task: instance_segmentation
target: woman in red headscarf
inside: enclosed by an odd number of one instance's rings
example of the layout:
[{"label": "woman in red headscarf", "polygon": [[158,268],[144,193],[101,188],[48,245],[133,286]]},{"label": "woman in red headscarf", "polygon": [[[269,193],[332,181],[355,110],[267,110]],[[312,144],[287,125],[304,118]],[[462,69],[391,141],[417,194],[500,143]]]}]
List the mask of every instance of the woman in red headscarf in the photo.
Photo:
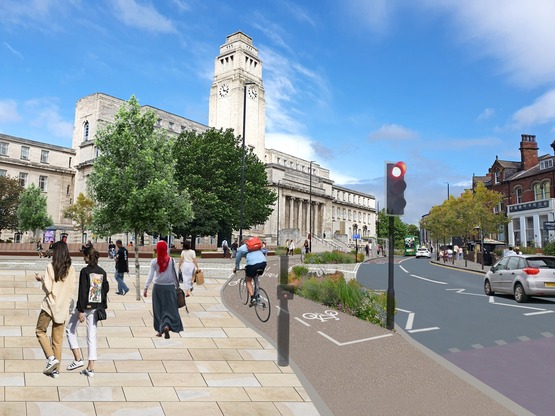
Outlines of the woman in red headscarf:
[{"label": "woman in red headscarf", "polygon": [[183,326],[177,305],[176,291],[177,283],[176,282],[177,270],[175,262],[169,255],[166,241],[158,241],[156,248],[157,258],[151,261],[149,274],[145,286],[143,295],[147,298],[148,289],[151,283],[153,283],[152,297],[153,317],[154,330],[155,328],[157,337],[163,334],[166,339],[170,338],[169,332],[178,332],[183,331]]}]

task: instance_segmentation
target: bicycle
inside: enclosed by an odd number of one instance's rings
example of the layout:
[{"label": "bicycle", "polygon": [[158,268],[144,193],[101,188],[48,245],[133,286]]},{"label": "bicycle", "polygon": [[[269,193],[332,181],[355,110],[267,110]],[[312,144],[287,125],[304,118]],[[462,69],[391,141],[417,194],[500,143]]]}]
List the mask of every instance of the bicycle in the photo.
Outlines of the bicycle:
[{"label": "bicycle", "polygon": [[[264,269],[258,269],[256,277],[252,279],[254,290],[254,298],[258,300],[253,306],[255,309],[256,315],[261,322],[266,322],[269,320],[271,312],[271,303],[266,291],[260,285],[260,276],[264,274]],[[242,303],[246,306],[249,302],[249,296],[246,284],[245,276],[240,278],[238,285],[239,289],[239,295]]]}]

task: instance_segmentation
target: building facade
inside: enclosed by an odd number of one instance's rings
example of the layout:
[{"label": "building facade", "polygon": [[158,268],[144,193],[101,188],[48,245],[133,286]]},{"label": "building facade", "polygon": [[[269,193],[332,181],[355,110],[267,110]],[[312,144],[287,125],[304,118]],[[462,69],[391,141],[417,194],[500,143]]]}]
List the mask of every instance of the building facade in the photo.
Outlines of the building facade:
[{"label": "building facade", "polygon": [[[266,223],[252,228],[249,233],[259,235],[270,244],[284,243],[286,239],[303,240],[311,231],[314,236],[340,239],[348,243],[354,234],[360,234],[362,238],[375,236],[376,205],[374,196],[335,185],[330,178],[329,171],[316,163],[265,147],[265,94],[262,75],[262,63],[250,37],[241,32],[229,35],[215,60],[214,80],[210,89],[209,108],[209,126],[185,118],[148,105],[141,106],[157,114],[157,126],[174,136],[189,129],[201,133],[210,128],[231,128],[245,140],[245,145],[252,147],[257,155],[266,165],[268,184],[278,195],[272,214]],[[98,152],[94,142],[95,135],[103,126],[114,121],[116,113],[126,101],[103,93],[95,93],[77,100],[71,149],[0,134],[0,174],[18,177],[24,183],[36,183],[48,196],[48,211],[53,217],[56,230],[71,230],[72,223],[60,217],[62,210],[69,206],[81,192],[86,194],[86,181]],[[80,242],[83,237],[79,234],[70,232],[70,242]],[[13,237],[15,232],[5,230],[4,239]]]},{"label": "building facade", "polygon": [[[503,197],[501,204],[495,209],[499,212],[505,212],[510,220],[505,230],[501,230],[496,239],[503,241],[512,246],[529,247],[541,247],[555,238],[555,232],[552,225],[555,220],[555,200],[553,196],[552,186],[555,181],[555,156],[548,154],[538,156],[538,146],[534,135],[521,134],[520,147],[521,161],[507,161],[496,159],[484,177],[474,177],[473,182],[482,181],[487,188],[501,193]],[[551,145],[555,152],[555,141]]]}]

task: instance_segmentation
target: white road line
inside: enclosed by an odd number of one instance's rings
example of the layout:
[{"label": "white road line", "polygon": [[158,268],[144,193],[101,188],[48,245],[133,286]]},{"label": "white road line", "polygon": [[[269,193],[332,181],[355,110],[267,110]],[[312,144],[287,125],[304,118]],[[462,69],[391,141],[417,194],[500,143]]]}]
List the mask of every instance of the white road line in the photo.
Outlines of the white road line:
[{"label": "white road line", "polygon": [[406,269],[401,265],[399,265],[400,269],[406,273],[408,274],[410,272]]},{"label": "white road line", "polygon": [[428,331],[439,330],[439,327],[431,327],[427,328],[424,328],[420,329],[410,330],[407,332],[411,333],[426,332]]},{"label": "white road line", "polygon": [[407,330],[411,330],[413,326],[415,313],[414,312],[410,312],[408,316],[406,325],[405,329]]},{"label": "white road line", "polygon": [[397,311],[399,311],[407,313],[412,313],[412,311],[404,310],[405,309],[396,308]]},{"label": "white road line", "polygon": [[295,319],[304,325],[308,327],[312,326],[311,325],[305,322],[299,318],[297,317],[293,318]]},{"label": "white road line", "polygon": [[490,297],[489,303],[496,305],[503,306],[505,306],[517,308],[528,309],[537,311],[541,311],[543,312],[547,310],[543,308],[538,308],[526,306],[510,304],[500,303],[495,302],[495,301],[494,297]]},{"label": "white road line", "polygon": [[525,316],[541,315],[542,314],[554,313],[554,311],[548,310],[543,310],[545,311],[536,312],[524,313]]},{"label": "white road line", "polygon": [[446,289],[446,291],[454,291],[459,294],[475,296],[483,297],[488,295],[483,294],[469,293],[465,293],[466,289]]},{"label": "white road line", "polygon": [[339,342],[335,340],[335,339],[324,333],[320,331],[317,331],[319,334],[336,344],[336,345],[341,346],[349,345],[362,342],[375,340],[392,336],[394,334],[387,334],[373,337],[369,338],[362,339],[346,342]]},{"label": "white road line", "polygon": [[438,284],[448,285],[447,284],[446,282],[437,281],[430,279],[422,277],[412,274],[410,276],[415,278],[430,282]]}]

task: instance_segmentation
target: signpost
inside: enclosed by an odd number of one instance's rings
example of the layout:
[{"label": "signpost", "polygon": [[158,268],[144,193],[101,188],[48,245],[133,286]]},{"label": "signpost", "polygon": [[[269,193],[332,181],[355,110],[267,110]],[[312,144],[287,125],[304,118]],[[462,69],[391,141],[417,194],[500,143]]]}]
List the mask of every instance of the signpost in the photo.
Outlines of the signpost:
[{"label": "signpost", "polygon": [[545,221],[543,224],[543,229],[546,230],[555,230],[555,221]]},{"label": "signpost", "polygon": [[352,238],[355,240],[355,263],[357,263],[358,247],[358,239],[360,239],[360,234],[353,234]]}]

